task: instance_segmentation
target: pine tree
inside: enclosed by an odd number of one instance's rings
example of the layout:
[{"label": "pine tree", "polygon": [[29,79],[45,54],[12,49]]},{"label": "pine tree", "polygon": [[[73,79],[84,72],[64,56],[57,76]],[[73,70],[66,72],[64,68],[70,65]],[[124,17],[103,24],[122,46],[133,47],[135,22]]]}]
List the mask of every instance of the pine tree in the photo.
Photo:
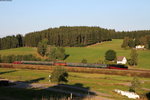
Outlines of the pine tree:
[{"label": "pine tree", "polygon": [[23,45],[23,36],[19,34],[17,35],[16,36],[16,37],[18,41],[18,47],[22,47]]}]

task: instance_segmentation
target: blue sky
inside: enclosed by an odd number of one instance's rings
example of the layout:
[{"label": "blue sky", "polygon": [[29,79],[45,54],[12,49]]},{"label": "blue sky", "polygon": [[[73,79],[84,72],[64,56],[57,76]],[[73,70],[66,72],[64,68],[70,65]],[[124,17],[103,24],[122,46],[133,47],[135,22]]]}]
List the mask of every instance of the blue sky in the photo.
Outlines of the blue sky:
[{"label": "blue sky", "polygon": [[0,1],[0,37],[6,36],[8,35],[19,34],[17,33],[24,34],[30,32],[46,29],[51,27],[68,26],[99,26],[103,28],[114,29],[118,31],[143,30],[149,30],[150,28],[150,0],[14,0],[10,1]]}]

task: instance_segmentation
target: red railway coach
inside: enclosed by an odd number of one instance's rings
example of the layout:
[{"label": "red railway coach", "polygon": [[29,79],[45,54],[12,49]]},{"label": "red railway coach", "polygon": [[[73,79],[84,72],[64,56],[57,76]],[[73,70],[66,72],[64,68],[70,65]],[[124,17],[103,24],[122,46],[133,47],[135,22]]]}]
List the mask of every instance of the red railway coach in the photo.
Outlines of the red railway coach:
[{"label": "red railway coach", "polygon": [[67,64],[63,62],[58,62],[53,64],[56,66],[66,66]]},{"label": "red railway coach", "polygon": [[14,61],[13,64],[22,64],[22,62],[20,61]]}]

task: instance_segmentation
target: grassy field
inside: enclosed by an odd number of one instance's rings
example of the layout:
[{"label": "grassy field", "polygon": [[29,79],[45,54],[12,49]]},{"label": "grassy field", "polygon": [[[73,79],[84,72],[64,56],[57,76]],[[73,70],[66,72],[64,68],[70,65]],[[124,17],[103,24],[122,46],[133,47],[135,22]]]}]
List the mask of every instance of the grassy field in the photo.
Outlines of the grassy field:
[{"label": "grassy field", "polygon": [[[104,60],[104,56],[106,51],[110,49],[112,49],[116,51],[117,52],[117,56],[127,56],[125,57],[130,58],[130,54],[131,50],[129,49],[122,49],[121,46],[123,40],[119,39],[114,39],[113,41],[105,42],[99,44],[93,45],[86,47],[67,47],[65,48],[66,52],[69,56],[65,61],[68,62],[82,62],[80,61],[84,58],[88,60],[87,61],[90,63],[95,63],[99,61],[100,60]],[[148,50],[138,50],[139,57],[138,60],[138,68],[141,68],[150,69],[150,60],[149,62],[150,56],[150,51]],[[25,48],[10,49],[6,50],[0,50],[0,54],[2,55],[17,54],[30,54],[39,55],[36,52],[36,48],[27,48],[23,47]]]},{"label": "grassy field", "polygon": [[[130,84],[130,83],[133,78],[133,77],[124,76],[114,75],[95,74],[79,73],[77,73],[69,72],[69,81],[67,84],[69,85],[80,84],[80,86],[84,87],[88,88],[87,87],[91,90],[93,90],[101,93],[108,94],[110,99],[111,98],[118,100],[128,100],[126,97],[122,96],[119,95],[113,92],[114,89],[128,90],[129,88],[129,86],[125,84]],[[52,83],[48,81],[48,75],[49,75],[51,71],[43,70],[34,70],[16,69],[12,69],[0,68],[0,76],[1,78],[5,78],[10,80],[21,81],[29,81],[37,79],[43,78],[43,79],[36,82],[36,83],[45,84],[49,84],[51,85]],[[150,79],[148,78],[139,78],[139,79],[142,83],[142,88],[145,88],[150,89]],[[1,95],[6,96],[4,95],[11,96],[12,96],[10,92],[10,95],[9,92],[14,91],[9,88],[9,91],[4,90],[7,92],[5,95],[5,91],[1,92]],[[144,90],[142,90],[138,92],[141,94],[149,92],[150,91]],[[19,91],[26,91],[24,90],[16,90]],[[19,94],[15,92],[14,95]],[[20,96],[23,93],[25,95],[23,92],[19,92],[21,93]],[[0,90],[3,90],[3,88],[0,88]],[[28,99],[28,94],[26,98]]]},{"label": "grassy field", "polygon": [[82,62],[80,61],[84,58],[88,60],[88,62],[93,63],[95,63],[99,61],[100,60],[104,60],[105,52],[110,49],[112,49],[116,51],[118,56],[124,56],[129,57],[130,51],[131,50],[125,50],[120,47],[120,46],[122,42],[122,40],[115,40],[107,42],[106,42],[94,45],[93,45],[86,47],[76,47],[66,48],[66,52],[71,55],[70,56],[67,60],[66,58],[66,61],[71,62]]},{"label": "grassy field", "polygon": [[0,50],[0,54],[3,55],[26,55],[31,54],[36,55],[37,54],[36,49],[36,48],[23,47],[21,48],[10,49],[4,50]]}]

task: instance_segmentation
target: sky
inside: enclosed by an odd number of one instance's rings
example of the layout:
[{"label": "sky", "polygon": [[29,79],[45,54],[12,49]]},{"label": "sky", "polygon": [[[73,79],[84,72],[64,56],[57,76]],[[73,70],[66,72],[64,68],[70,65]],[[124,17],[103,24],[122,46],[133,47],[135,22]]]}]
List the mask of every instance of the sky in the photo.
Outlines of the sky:
[{"label": "sky", "polygon": [[117,31],[123,31],[144,30],[150,30],[150,0],[11,0],[6,1],[0,0],[0,37],[3,37],[9,35],[21,34],[25,34],[31,32],[38,31],[46,29],[53,27],[66,26],[98,26],[104,28],[110,29],[114,29]]}]

